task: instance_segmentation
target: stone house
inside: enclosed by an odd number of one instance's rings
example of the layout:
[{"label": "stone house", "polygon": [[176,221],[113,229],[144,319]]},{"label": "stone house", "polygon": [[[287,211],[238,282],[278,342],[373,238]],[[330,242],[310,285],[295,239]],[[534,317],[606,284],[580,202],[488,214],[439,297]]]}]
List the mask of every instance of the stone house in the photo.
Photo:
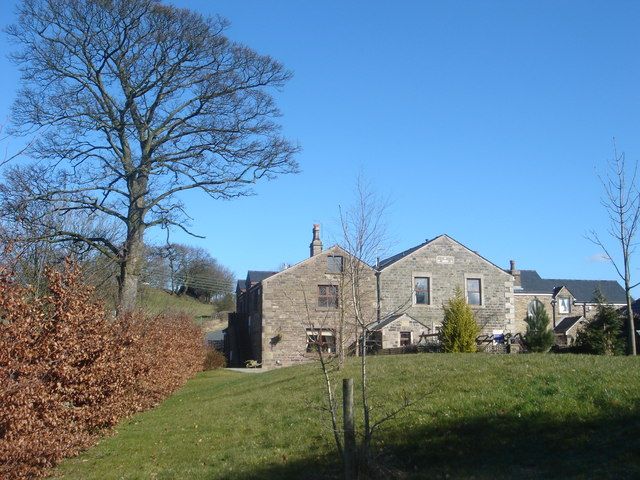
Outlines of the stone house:
[{"label": "stone house", "polygon": [[345,267],[349,261],[358,262],[360,273],[361,305],[365,318],[376,319],[375,273],[372,268],[353,258],[344,250],[336,245],[324,251],[320,238],[318,224],[314,226],[309,258],[280,272],[257,272],[243,284],[238,284],[237,312],[231,315],[228,329],[236,342],[229,342],[228,355],[231,365],[242,366],[246,360],[256,360],[265,368],[271,368],[304,362],[316,357],[315,347],[319,346],[328,353],[334,353],[340,340],[347,346],[355,344],[355,332],[348,328],[341,320],[353,318],[354,303],[350,294],[350,282]]},{"label": "stone house", "polygon": [[513,288],[515,279],[510,274],[447,235],[440,236],[379,262],[378,267],[380,317],[382,322],[388,317],[404,313],[426,328],[426,334],[433,334],[439,331],[443,317],[443,305],[456,294],[456,290],[460,289],[474,313],[482,332],[486,334],[515,332],[515,318]]},{"label": "stone house", "polygon": [[557,343],[565,345],[573,343],[580,327],[595,315],[597,304],[594,299],[596,291],[600,291],[608,303],[612,304],[618,308],[626,305],[626,296],[623,288],[617,281],[605,280],[544,279],[534,270],[517,270],[515,262],[511,261],[510,272],[514,279],[514,287],[516,332],[526,332],[526,318],[531,312],[535,303],[540,302],[546,310],[551,320],[551,325],[557,337]]},{"label": "stone house", "polygon": [[472,250],[447,235],[442,235],[378,262],[375,269],[359,261],[337,245],[323,251],[319,227],[314,225],[309,258],[280,272],[264,271],[249,271],[246,278],[237,282],[237,311],[229,317],[225,346],[230,366],[243,366],[246,360],[255,360],[268,368],[305,362],[317,355],[314,349],[320,345],[325,352],[334,353],[340,343],[355,350],[356,340],[352,325],[354,302],[350,295],[351,281],[344,268],[352,261],[358,265],[362,274],[360,282],[363,315],[371,335],[370,341],[382,349],[434,342],[443,320],[443,305],[460,290],[471,307],[483,334],[496,336],[526,332],[526,316],[535,302],[541,302],[549,313],[559,344],[571,344],[579,328],[595,313],[594,292],[598,288],[612,304],[621,305],[625,303],[624,289],[615,281],[589,280],[543,279],[533,270],[517,270],[513,260],[509,269],[502,269]]}]

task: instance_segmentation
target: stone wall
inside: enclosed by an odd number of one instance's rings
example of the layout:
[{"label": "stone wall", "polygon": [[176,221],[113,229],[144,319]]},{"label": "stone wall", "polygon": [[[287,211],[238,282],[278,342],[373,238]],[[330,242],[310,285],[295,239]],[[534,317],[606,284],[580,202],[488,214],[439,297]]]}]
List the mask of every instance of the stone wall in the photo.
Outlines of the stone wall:
[{"label": "stone wall", "polygon": [[[482,332],[491,334],[494,329],[515,332],[515,311],[513,289],[513,277],[449,237],[442,236],[383,269],[380,274],[381,314],[383,319],[387,314],[406,313],[430,328],[432,334],[441,323],[443,318],[443,305],[454,296],[456,287],[461,288],[464,294],[466,278],[480,278],[482,286],[482,305],[471,306]],[[413,277],[430,277],[430,305],[416,305],[413,296]]]},{"label": "stone wall", "polygon": [[[317,353],[307,353],[307,328],[318,328],[335,331],[337,339],[342,317],[346,326],[344,336],[346,345],[354,343],[354,310],[351,295],[351,279],[347,272],[348,254],[338,247],[333,247],[262,281],[262,332],[261,336],[262,352],[261,359],[263,368],[271,368],[305,362],[317,358]],[[373,270],[365,265],[361,265],[360,296],[364,316],[369,322],[376,319],[375,275]],[[318,285],[333,285],[338,287],[339,297],[338,308],[318,306]],[[344,273],[332,273],[328,271],[327,259],[329,255],[343,256]]]}]

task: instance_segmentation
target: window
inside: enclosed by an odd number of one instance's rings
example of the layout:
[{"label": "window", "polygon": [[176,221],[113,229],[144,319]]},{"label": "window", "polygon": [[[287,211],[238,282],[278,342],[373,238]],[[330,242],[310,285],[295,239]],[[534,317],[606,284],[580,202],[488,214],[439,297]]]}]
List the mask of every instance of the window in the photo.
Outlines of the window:
[{"label": "window", "polygon": [[415,304],[420,305],[430,305],[430,297],[429,292],[430,288],[430,281],[429,277],[414,277],[414,296]]},{"label": "window", "polygon": [[319,291],[318,296],[318,307],[325,308],[338,308],[338,287],[331,285],[319,285],[318,288]]},{"label": "window", "polygon": [[468,278],[466,281],[467,299],[467,303],[471,305],[481,305],[481,279],[477,278]]},{"label": "window", "polygon": [[333,330],[313,328],[306,329],[307,341],[306,352],[313,352],[319,350],[328,353],[335,353],[336,350],[335,345],[335,336]]},{"label": "window", "polygon": [[412,332],[400,332],[400,346],[404,346],[411,345],[412,336]]},{"label": "window", "polygon": [[343,256],[327,256],[327,271],[330,273],[341,273],[343,270]]},{"label": "window", "polygon": [[558,312],[562,314],[570,313],[571,309],[571,303],[569,298],[565,297],[559,297],[558,300]]}]

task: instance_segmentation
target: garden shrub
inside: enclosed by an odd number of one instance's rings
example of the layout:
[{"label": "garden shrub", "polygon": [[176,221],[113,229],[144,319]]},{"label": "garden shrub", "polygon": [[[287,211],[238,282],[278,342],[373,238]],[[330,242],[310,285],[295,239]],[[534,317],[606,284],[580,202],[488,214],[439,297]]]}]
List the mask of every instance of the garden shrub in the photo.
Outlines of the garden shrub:
[{"label": "garden shrub", "polygon": [[202,369],[204,354],[201,330],[186,316],[168,316],[150,317],[138,312],[114,319],[109,316],[101,304],[93,299],[92,288],[81,285],[79,269],[68,263],[62,272],[47,269],[48,295],[38,297],[28,288],[14,283],[8,275],[0,275],[0,479],[19,479],[40,477],[63,457],[72,455],[94,442],[101,431],[129,414],[151,407],[170,394],[196,372]]},{"label": "garden shrub", "polygon": [[207,348],[204,363],[204,370],[212,370],[226,367],[226,359],[223,353],[215,349],[211,348]]},{"label": "garden shrub", "polygon": [[476,338],[479,332],[479,328],[477,324],[472,310],[466,302],[460,289],[457,289],[454,297],[447,302],[443,307],[444,311],[444,318],[439,336],[443,352],[475,352],[477,348],[476,343]]}]

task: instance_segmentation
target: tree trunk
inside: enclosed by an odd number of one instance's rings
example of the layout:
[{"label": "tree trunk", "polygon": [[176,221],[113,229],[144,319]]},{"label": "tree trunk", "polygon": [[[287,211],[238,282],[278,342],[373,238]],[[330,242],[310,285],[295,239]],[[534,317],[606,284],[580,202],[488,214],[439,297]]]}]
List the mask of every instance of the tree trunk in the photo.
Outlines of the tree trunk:
[{"label": "tree trunk", "polygon": [[133,310],[136,306],[139,280],[144,262],[144,235],[145,229],[144,218],[145,214],[144,207],[144,195],[147,189],[148,178],[142,176],[134,176],[128,183],[129,193],[131,201],[128,211],[127,222],[127,237],[121,255],[117,314]]},{"label": "tree trunk", "polygon": [[627,284],[626,286],[627,314],[627,322],[629,330],[628,340],[629,348],[629,354],[635,356],[636,354],[635,329],[634,320],[634,314],[632,308],[631,295]]},{"label": "tree trunk", "polygon": [[143,263],[144,250],[143,229],[138,229],[128,236],[123,252],[123,256],[120,267],[119,287],[118,296],[118,305],[117,310],[119,314],[132,310],[136,307],[139,280]]}]

